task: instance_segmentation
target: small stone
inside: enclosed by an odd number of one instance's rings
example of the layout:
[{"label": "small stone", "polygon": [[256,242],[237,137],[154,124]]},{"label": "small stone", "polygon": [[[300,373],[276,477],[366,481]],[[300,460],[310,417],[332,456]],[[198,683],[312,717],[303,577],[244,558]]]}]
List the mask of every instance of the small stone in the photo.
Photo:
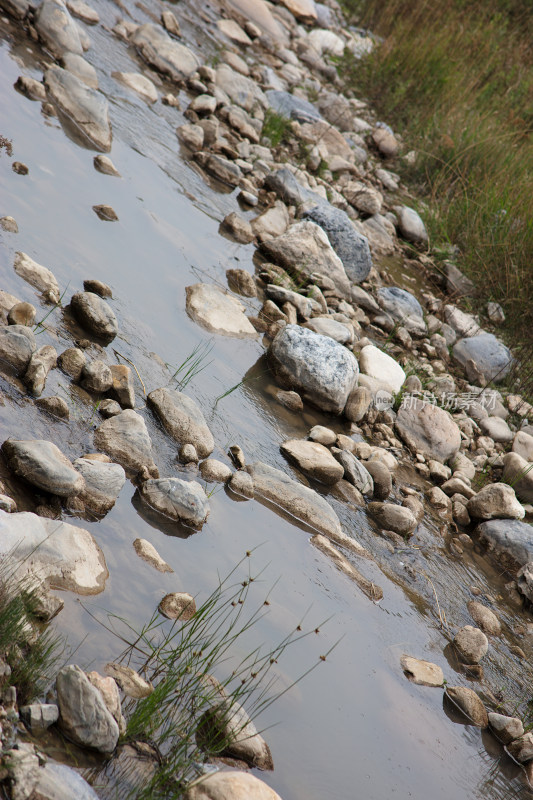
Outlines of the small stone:
[{"label": "small stone", "polygon": [[244,244],[252,242],[254,238],[254,233],[249,222],[241,217],[236,212],[232,212],[225,217],[221,224],[221,230],[228,233],[238,242]]},{"label": "small stone", "polygon": [[194,599],[190,594],[182,592],[168,593],[161,601],[158,606],[160,613],[170,619],[186,621],[192,618],[196,612],[196,605]]},{"label": "small stone", "polygon": [[481,728],[486,728],[488,725],[488,716],[485,708],[479,696],[472,690],[466,687],[446,686],[446,696],[452,703],[456,707],[468,718],[470,723]]},{"label": "small stone", "polygon": [[0,510],[4,511],[8,513],[15,513],[17,510],[17,505],[14,499],[4,494],[0,494]]},{"label": "small stone", "polygon": [[87,364],[83,369],[81,379],[81,385],[90,392],[99,393],[105,393],[110,389],[113,383],[113,379],[110,367],[103,360],[97,359]]},{"label": "small stone", "polygon": [[175,131],[180,142],[194,152],[201,150],[204,144],[204,131],[201,126],[194,124],[187,123],[178,127]]},{"label": "small stone", "polygon": [[118,334],[118,323],[115,314],[107,302],[98,295],[92,292],[81,292],[74,294],[71,300],[70,307],[75,316],[81,324],[94,334],[106,340],[111,340]]},{"label": "small stone", "polygon": [[98,406],[98,412],[106,419],[117,415],[121,413],[123,409],[117,401],[107,398],[106,398],[100,402]]},{"label": "small stone", "polygon": [[172,11],[166,10],[161,13],[161,22],[166,31],[172,36],[181,37],[181,31],[179,23],[176,17]]},{"label": "small stone", "polygon": [[15,252],[14,269],[16,274],[39,291],[44,293],[47,292],[51,302],[58,303],[60,299],[60,295],[59,286],[55,277],[49,269],[37,263],[26,254],[22,252]]},{"label": "small stone", "polygon": [[118,171],[109,157],[104,155],[99,154],[94,157],[93,162],[95,169],[103,174],[112,176],[121,177],[120,173]]},{"label": "small stone", "polygon": [[135,407],[135,395],[133,379],[133,374],[130,368],[126,365],[118,364],[120,365],[111,365],[110,369],[112,380],[111,390],[114,395],[122,407],[127,409],[131,409]]},{"label": "small stone", "polygon": [[254,490],[253,481],[250,475],[242,470],[238,470],[237,472],[233,473],[228,482],[229,488],[236,494],[251,500],[254,496]]},{"label": "small stone", "polygon": [[497,635],[501,635],[501,624],[497,617],[492,610],[477,601],[469,601],[467,607],[470,614],[476,623],[486,634]]},{"label": "small stone", "polygon": [[114,210],[110,205],[102,204],[92,206],[92,208],[100,219],[106,221],[118,221],[118,216]]},{"label": "small stone", "polygon": [[185,444],[180,448],[179,455],[180,461],[185,464],[195,464],[199,462],[199,457],[195,447],[191,444]]},{"label": "small stone", "polygon": [[159,554],[153,545],[145,539],[138,538],[133,542],[133,546],[137,554],[141,558],[159,571],[164,573],[174,571],[164,560]]},{"label": "small stone", "polygon": [[62,371],[69,375],[74,381],[78,381],[80,378],[86,363],[86,357],[82,350],[78,348],[69,348],[58,356],[58,365]]},{"label": "small stone", "polygon": [[143,679],[136,671],[129,667],[111,662],[105,665],[104,672],[108,677],[112,677],[127,696],[137,699],[141,699],[150,695],[154,690],[152,684]]},{"label": "small stone", "polygon": [[0,217],[0,227],[6,232],[14,233],[18,233],[18,225],[16,221],[13,217],[9,216]]},{"label": "small stone", "polygon": [[520,763],[524,763],[533,760],[533,734],[529,732],[524,734],[520,737],[514,740],[507,745],[507,751],[514,759]]},{"label": "small stone", "polygon": [[304,407],[301,397],[297,392],[280,390],[276,394],[276,398],[280,404],[294,412],[302,412]]},{"label": "small stone", "polygon": [[401,535],[408,535],[412,534],[418,523],[412,512],[408,509],[401,506],[389,503],[377,502],[370,502],[367,507],[368,512],[376,521],[379,526],[383,529],[391,530]]},{"label": "small stone", "polygon": [[345,416],[349,421],[357,423],[361,422],[364,418],[372,402],[372,394],[369,388],[362,386],[357,386],[349,395],[344,411]]},{"label": "small stone", "polygon": [[246,465],[244,453],[240,446],[235,444],[230,446],[229,449],[228,454],[232,460],[235,465],[237,469],[244,469]]},{"label": "small stone", "polygon": [[434,687],[439,687],[443,685],[444,681],[444,676],[441,668],[433,663],[424,660],[420,660],[407,655],[402,655],[400,660],[401,666],[407,678],[415,684]]},{"label": "small stone", "polygon": [[28,327],[32,327],[35,321],[36,311],[35,307],[31,304],[27,302],[21,302],[12,306],[9,311],[7,317],[9,325],[22,325]]},{"label": "small stone", "polygon": [[32,734],[39,736],[49,727],[57,721],[59,716],[59,710],[56,704],[50,704],[32,703],[31,705],[27,705],[20,708],[20,715],[26,726]]},{"label": "small stone", "polygon": [[207,497],[201,485],[195,481],[186,481],[176,478],[147,479],[140,486],[140,494],[143,501],[151,508],[173,521],[180,521],[199,529],[205,521],[210,511]]},{"label": "small stone", "polygon": [[200,465],[200,473],[202,478],[208,482],[217,482],[224,483],[231,477],[232,473],[231,468],[219,460],[210,458],[204,461]]},{"label": "small stone", "polygon": [[83,280],[84,290],[87,292],[91,292],[98,295],[103,298],[112,298],[112,291],[110,287],[106,284],[98,280],[94,279]]},{"label": "small stone", "polygon": [[485,634],[478,628],[468,625],[460,629],[454,638],[454,644],[457,649],[462,660],[467,664],[478,664],[488,651],[488,640]]},{"label": "small stone", "polygon": [[26,175],[29,173],[29,169],[27,165],[21,162],[17,161],[16,161],[12,163],[12,170],[16,173],[22,175]]},{"label": "small stone", "polygon": [[247,271],[243,269],[228,269],[226,272],[226,277],[230,290],[246,297],[257,297],[257,288],[253,276]]}]

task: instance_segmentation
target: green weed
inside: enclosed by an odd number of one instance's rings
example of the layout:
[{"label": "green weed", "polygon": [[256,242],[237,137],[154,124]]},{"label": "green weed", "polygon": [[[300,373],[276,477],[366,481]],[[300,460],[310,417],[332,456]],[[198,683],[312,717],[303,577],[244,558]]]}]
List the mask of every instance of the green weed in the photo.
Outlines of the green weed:
[{"label": "green weed", "polygon": [[270,109],[266,109],[262,130],[262,136],[269,140],[272,147],[276,147],[282,144],[289,144],[293,137],[291,120]]},{"label": "green weed", "polygon": [[213,360],[207,361],[208,358],[214,346],[214,341],[211,340],[198,343],[191,352],[177,368],[167,364],[168,369],[175,369],[169,381],[176,381],[181,391],[205,369],[213,362]]}]

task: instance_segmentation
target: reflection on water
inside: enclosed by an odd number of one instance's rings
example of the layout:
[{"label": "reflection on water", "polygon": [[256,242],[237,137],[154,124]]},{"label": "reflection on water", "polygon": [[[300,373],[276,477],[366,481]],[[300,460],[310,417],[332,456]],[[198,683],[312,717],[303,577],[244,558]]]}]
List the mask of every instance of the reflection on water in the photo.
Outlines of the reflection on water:
[{"label": "reflection on water", "polygon": [[[448,663],[435,598],[455,627],[471,622],[465,609],[472,585],[494,600],[502,596],[504,579],[474,552],[458,559],[450,556],[447,538],[429,520],[403,548],[395,548],[378,534],[363,512],[327,494],[344,527],[374,554],[383,571],[369,561],[356,566],[385,589],[383,601],[373,605],[323,554],[309,545],[309,531],[266,502],[236,502],[232,494],[210,484],[210,516],[199,533],[158,518],[138,500],[134,486],[127,482],[113,510],[101,521],[72,520],[89,528],[104,551],[110,574],[104,594],[82,600],[65,593],[66,607],[53,624],[68,637],[73,661],[100,671],[123,647],[103,625],[112,613],[141,627],[167,591],[189,591],[201,601],[249,550],[264,595],[273,587],[268,612],[238,649],[277,642],[303,618],[312,628],[328,619],[318,635],[306,639],[277,666],[282,686],[294,680],[337,642],[330,657],[258,720],[272,749],[276,770],[265,779],[287,800],[406,797],[440,800],[526,796],[519,772],[485,732],[452,722],[442,711],[442,691],[410,685],[398,666],[403,651],[441,664],[449,681],[467,685],[467,678]],[[82,287],[83,278],[96,278],[110,284],[121,333],[106,352],[114,363],[113,349],[134,363],[143,381],[136,379],[136,407],[147,423],[161,476],[198,477],[177,462],[177,448],[145,406],[145,393],[168,384],[174,371],[199,344],[213,340],[212,362],[186,389],[202,408],[217,442],[214,457],[227,461],[228,446],[240,443],[248,461],[262,460],[296,477],[278,449],[284,438],[304,436],[311,425],[324,424],[346,434],[345,423],[308,407],[298,415],[275,401],[275,385],[260,342],[212,337],[196,325],[185,314],[185,287],[200,280],[225,286],[225,269],[237,266],[254,272],[253,247],[234,244],[218,234],[219,223],[228,212],[239,211],[235,191],[223,191],[183,159],[174,131],[185,119],[181,112],[157,103],[151,108],[110,78],[113,70],[144,70],[133,51],[99,26],[89,30],[94,45],[87,54],[109,99],[114,138],[111,156],[123,178],[106,177],[92,168],[92,153],[67,138],[57,119],[44,119],[39,106],[11,89],[21,71],[41,79],[40,53],[30,39],[13,40],[14,25],[0,20],[1,133],[13,139],[15,156],[29,165],[29,176],[14,175],[6,158],[0,158],[0,214],[10,214],[19,222],[19,235],[0,233],[1,288],[36,305],[41,320],[50,310],[12,270],[14,250],[21,250],[52,269],[67,297]],[[55,369],[48,378],[46,395],[61,394],[70,406],[69,425],[37,411],[16,380],[1,377],[0,424],[5,437],[53,439],[72,458],[94,450],[93,433],[99,419],[92,399]],[[532,677],[530,666],[511,653],[516,612],[502,601],[498,609],[506,634],[492,643],[484,665],[487,686],[515,698]],[[60,351],[73,344],[72,337],[86,336],[60,308],[51,313],[37,343],[54,345]],[[139,537],[149,540],[176,572],[160,574],[137,556],[131,543]],[[182,2],[184,36],[201,42],[205,54],[210,45],[192,5]],[[35,508],[35,498],[22,483],[13,480],[0,459],[0,471],[22,510]],[[91,765],[69,744],[65,752],[52,737],[46,746],[69,763]],[[120,221],[103,224],[91,209],[97,203],[112,205]],[[98,0],[94,4],[108,28],[115,24],[115,5]],[[128,2],[135,20],[148,20],[140,8]],[[244,300],[251,314],[259,311],[259,300]],[[216,399],[242,381],[241,385],[216,403]]]}]

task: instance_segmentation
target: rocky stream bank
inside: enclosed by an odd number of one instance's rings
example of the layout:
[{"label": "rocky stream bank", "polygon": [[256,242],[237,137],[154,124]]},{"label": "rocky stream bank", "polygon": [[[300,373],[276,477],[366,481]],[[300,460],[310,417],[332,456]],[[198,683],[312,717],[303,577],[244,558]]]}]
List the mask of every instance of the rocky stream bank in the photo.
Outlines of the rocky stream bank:
[{"label": "rocky stream bank", "polygon": [[[352,645],[360,688],[377,699],[378,712],[351,732],[351,717],[365,702],[350,703],[351,673],[338,672],[339,695],[327,683],[313,688],[346,723],[345,738],[373,765],[369,795],[380,799],[392,787],[450,797],[449,777],[432,786],[432,768],[420,766],[420,779],[402,774],[399,763],[383,780],[374,744],[389,724],[378,695],[388,698],[421,762],[435,752],[443,724],[449,718],[465,726],[465,747],[483,748],[498,766],[491,798],[529,792],[533,779],[533,736],[528,729],[533,587],[533,426],[530,405],[505,382],[514,358],[497,334],[502,310],[489,303],[484,320],[462,310],[460,299],[471,290],[452,251],[442,273],[436,269],[423,220],[394,169],[398,160],[416,157],[364,101],[344,90],[333,60],[348,48],[359,59],[375,45],[370,35],[349,27],[334,0],[324,5],[310,0],[228,0],[195,8],[192,4],[84,2],[0,0],[4,107],[14,109],[0,131],[9,140],[0,160],[6,178],[1,215],[0,359],[2,399],[0,547],[3,558],[20,562],[18,575],[38,582],[47,621],[71,637],[90,625],[77,598],[103,595],[99,607],[142,620],[158,608],[163,616],[185,620],[198,593],[250,546],[275,542],[275,567],[296,592],[275,606],[275,624],[259,629],[266,642],[287,618],[295,622],[313,597],[321,610],[364,618],[392,667],[386,677]],[[48,695],[19,709],[13,686],[4,692],[2,781],[13,799],[109,796],[117,788],[106,772],[127,748],[124,708],[147,681],[116,663],[116,643],[89,627],[87,644],[59,670]],[[244,710],[231,710],[238,771],[221,769],[186,791],[189,798],[288,798],[307,791],[298,748],[275,779],[283,748],[258,732]],[[334,749],[309,778],[314,793],[346,792]],[[300,724],[310,765],[321,760]],[[420,686],[430,687],[448,717],[435,723],[441,710]],[[398,700],[409,680],[409,712]],[[469,777],[463,788],[467,798],[478,778]],[[260,780],[246,768],[267,770]]]}]

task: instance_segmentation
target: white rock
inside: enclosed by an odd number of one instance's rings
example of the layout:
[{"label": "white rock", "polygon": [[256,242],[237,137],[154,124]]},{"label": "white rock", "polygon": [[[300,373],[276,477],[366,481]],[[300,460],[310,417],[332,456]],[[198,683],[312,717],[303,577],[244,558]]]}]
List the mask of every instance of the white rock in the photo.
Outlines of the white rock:
[{"label": "white rock", "polygon": [[113,72],[112,77],[122,84],[136,92],[140,97],[150,103],[156,102],[158,98],[158,92],[153,82],[148,78],[140,73],[130,72]]},{"label": "white rock", "polygon": [[24,280],[38,290],[42,292],[49,292],[50,301],[58,303],[60,296],[59,285],[53,273],[47,268],[37,263],[26,254],[22,252],[16,252],[15,256],[14,267],[15,272]]},{"label": "white rock", "polygon": [[213,333],[240,338],[257,338],[257,333],[245,314],[245,307],[240,301],[213,285],[200,283],[186,287],[186,310],[193,320]]},{"label": "white rock", "polygon": [[406,375],[402,367],[390,356],[373,345],[367,345],[361,349],[359,357],[359,364],[361,372],[370,376],[391,387],[394,393],[399,392],[406,378]]}]

